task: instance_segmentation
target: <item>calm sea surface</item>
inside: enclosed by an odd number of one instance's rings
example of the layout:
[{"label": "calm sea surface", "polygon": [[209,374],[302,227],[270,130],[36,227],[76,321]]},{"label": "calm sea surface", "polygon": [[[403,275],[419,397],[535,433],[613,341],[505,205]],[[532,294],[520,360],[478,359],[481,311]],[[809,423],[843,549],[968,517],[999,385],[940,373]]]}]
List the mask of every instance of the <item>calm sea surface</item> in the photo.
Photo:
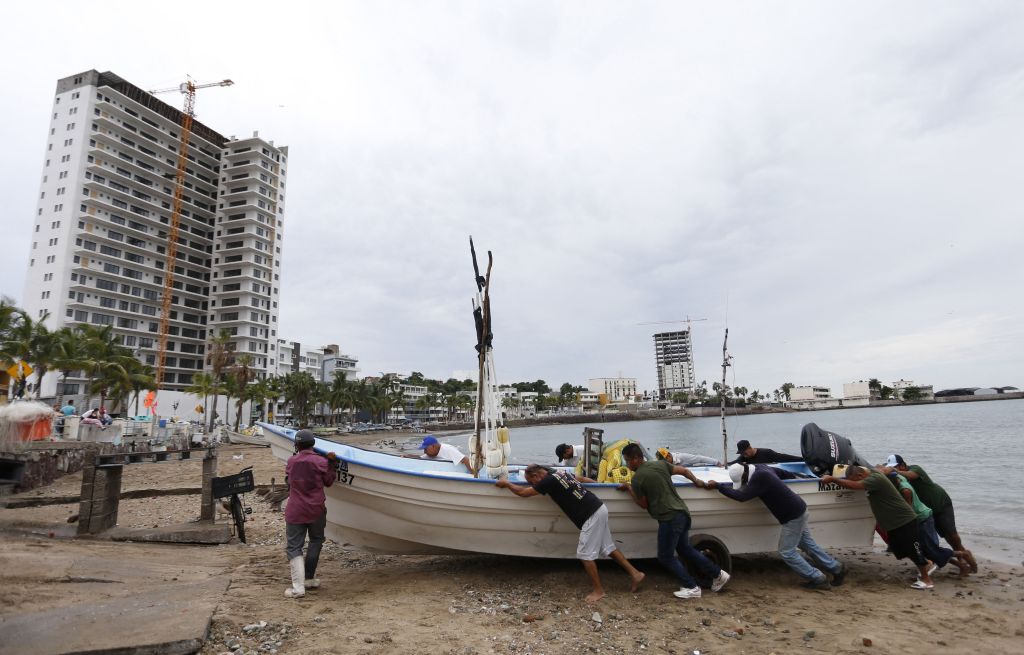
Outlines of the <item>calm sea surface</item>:
[{"label": "calm sea surface", "polygon": [[[860,455],[872,463],[882,463],[891,452],[901,454],[909,463],[921,465],[951,495],[955,505],[958,527],[968,547],[972,547],[967,535],[1024,541],[1024,399],[1013,400],[822,411],[727,417],[730,460],[738,440],[747,438],[755,447],[764,446],[778,451],[800,455],[799,437],[802,426],[811,422],[850,439]],[[550,463],[555,460],[554,449],[558,443],[582,443],[583,427],[605,428],[605,442],[622,438],[636,439],[651,451],[660,446],[722,458],[722,442],[719,417],[678,419],[513,428],[511,432],[514,463]],[[445,439],[465,449],[464,437]]]}]

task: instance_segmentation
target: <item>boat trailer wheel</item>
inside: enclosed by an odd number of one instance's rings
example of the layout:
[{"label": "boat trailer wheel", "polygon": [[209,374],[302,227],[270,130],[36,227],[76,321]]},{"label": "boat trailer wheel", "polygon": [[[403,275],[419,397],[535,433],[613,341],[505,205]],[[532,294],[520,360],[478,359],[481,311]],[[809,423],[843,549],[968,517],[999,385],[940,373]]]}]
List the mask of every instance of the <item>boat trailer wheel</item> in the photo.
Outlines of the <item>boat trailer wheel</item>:
[{"label": "boat trailer wheel", "polygon": [[[713,536],[705,534],[697,534],[689,536],[691,545],[727,573],[732,573],[732,567],[731,556],[728,549],[722,541]],[[699,575],[696,575],[698,581],[702,587],[710,588],[711,580]]]}]

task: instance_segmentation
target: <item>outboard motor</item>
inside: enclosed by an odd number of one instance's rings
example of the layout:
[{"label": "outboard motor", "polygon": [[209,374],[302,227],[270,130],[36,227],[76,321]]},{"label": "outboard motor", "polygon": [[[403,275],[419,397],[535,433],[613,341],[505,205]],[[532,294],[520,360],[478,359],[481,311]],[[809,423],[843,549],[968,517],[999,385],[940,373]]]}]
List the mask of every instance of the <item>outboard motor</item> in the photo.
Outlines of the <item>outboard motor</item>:
[{"label": "outboard motor", "polygon": [[805,462],[816,475],[820,476],[830,473],[836,464],[870,466],[868,462],[859,456],[848,439],[837,434],[823,430],[814,423],[809,423],[802,428],[801,435],[801,454]]}]

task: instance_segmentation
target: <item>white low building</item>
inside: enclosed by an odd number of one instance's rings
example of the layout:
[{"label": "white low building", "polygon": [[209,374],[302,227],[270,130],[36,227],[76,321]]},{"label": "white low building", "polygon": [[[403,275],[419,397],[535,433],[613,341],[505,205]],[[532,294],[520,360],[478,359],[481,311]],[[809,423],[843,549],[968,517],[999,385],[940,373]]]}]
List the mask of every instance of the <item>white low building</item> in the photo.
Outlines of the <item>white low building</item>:
[{"label": "white low building", "polygon": [[873,395],[868,382],[864,381],[844,383],[842,405],[845,407],[857,407],[870,405]]},{"label": "white low building", "polygon": [[591,378],[588,383],[589,389],[592,392],[605,394],[609,402],[634,402],[637,395],[637,385],[636,378],[628,378],[620,376],[613,378]]},{"label": "white low building", "polygon": [[913,381],[901,380],[892,383],[894,398],[901,401],[905,401],[905,394],[908,389],[916,389],[918,396],[910,400],[916,401],[931,401],[935,399],[933,385],[916,385]]},{"label": "white low building", "polygon": [[790,390],[789,399],[785,404],[787,407],[800,410],[823,409],[833,408],[841,406],[841,401],[836,398],[832,398],[830,388],[822,386],[811,385],[813,386],[802,386],[794,387]]}]

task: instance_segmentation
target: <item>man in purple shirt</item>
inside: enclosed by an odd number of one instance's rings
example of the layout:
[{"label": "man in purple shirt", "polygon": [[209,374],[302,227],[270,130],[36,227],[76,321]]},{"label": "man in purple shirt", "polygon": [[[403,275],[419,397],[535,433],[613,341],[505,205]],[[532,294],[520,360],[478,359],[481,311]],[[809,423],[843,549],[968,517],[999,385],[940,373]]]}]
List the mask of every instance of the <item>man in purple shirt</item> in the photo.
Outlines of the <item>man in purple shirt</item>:
[{"label": "man in purple shirt", "polygon": [[[314,577],[323,542],[326,522],[326,513],[324,488],[332,485],[336,477],[333,464],[337,458],[333,451],[324,457],[314,451],[315,437],[311,430],[300,430],[294,435],[296,454],[289,459],[286,466],[286,479],[289,486],[289,495],[285,510],[286,532],[286,553],[289,560],[292,586],[285,591],[285,597],[296,598],[304,596],[307,588],[314,589],[320,587],[320,581]],[[302,550],[308,532],[309,544],[304,559]]]}]

